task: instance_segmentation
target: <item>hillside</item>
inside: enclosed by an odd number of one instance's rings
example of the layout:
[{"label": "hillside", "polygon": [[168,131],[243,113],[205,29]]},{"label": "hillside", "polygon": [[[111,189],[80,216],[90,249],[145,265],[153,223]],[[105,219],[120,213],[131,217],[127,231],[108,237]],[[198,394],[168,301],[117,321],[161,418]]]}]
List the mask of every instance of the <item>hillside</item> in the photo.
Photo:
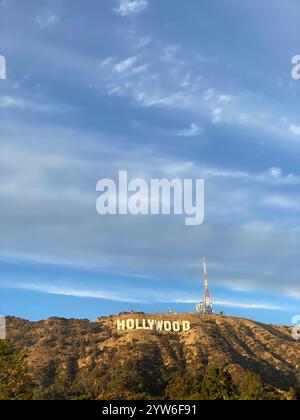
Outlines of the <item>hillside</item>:
[{"label": "hillside", "polygon": [[[159,397],[164,396],[166,386],[175,377],[187,378],[191,381],[202,374],[207,366],[225,367],[231,374],[234,382],[238,384],[248,370],[259,374],[265,383],[285,391],[295,385],[300,372],[300,343],[291,338],[291,328],[283,326],[271,326],[245,319],[216,316],[200,316],[196,314],[172,314],[164,315],[122,314],[117,316],[101,317],[97,323],[86,320],[51,318],[45,321],[31,322],[17,318],[7,318],[8,339],[16,346],[27,350],[29,369],[35,379],[35,388],[40,390],[36,397],[53,398],[72,397],[110,398]],[[117,330],[116,321],[121,318],[190,321],[191,327],[189,331],[172,332],[145,330]]]}]

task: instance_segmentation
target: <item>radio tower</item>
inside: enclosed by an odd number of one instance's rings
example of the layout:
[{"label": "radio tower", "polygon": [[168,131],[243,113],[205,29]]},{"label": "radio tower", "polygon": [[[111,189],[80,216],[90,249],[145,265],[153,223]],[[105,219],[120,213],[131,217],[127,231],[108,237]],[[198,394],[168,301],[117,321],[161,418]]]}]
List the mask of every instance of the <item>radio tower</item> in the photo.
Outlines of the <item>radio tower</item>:
[{"label": "radio tower", "polygon": [[213,307],[211,295],[210,296],[208,285],[207,271],[206,266],[206,262],[205,258],[203,258],[203,262],[204,280],[204,300],[195,306],[198,313],[205,315],[212,315],[213,313]]}]

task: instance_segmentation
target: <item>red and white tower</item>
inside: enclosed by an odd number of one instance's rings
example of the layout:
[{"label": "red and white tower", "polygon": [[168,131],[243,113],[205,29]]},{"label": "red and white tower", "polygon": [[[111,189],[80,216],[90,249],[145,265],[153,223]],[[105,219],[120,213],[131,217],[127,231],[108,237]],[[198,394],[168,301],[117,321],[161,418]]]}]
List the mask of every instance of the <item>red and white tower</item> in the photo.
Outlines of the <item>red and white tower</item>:
[{"label": "red and white tower", "polygon": [[207,273],[206,262],[205,258],[203,258],[203,262],[204,282],[204,300],[195,306],[198,313],[208,315],[212,315],[213,313],[213,305],[211,296],[209,290]]}]

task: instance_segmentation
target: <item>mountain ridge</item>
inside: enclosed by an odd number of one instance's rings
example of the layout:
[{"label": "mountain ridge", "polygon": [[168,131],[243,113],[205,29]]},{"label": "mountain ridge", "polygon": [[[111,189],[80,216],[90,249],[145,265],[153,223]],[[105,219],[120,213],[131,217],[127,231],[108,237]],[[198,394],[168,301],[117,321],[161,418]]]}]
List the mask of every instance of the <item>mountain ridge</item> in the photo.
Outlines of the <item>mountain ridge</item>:
[{"label": "mountain ridge", "polygon": [[[32,322],[19,318],[7,317],[7,338],[16,346],[25,350],[28,355],[28,365],[36,380],[38,386],[47,388],[61,384],[86,388],[95,387],[95,395],[108,398],[116,398],[120,395],[132,398],[139,393],[154,397],[160,396],[174,374],[192,378],[197,372],[202,372],[209,366],[218,366],[229,371],[235,383],[239,383],[248,371],[258,374],[266,384],[279,389],[286,390],[298,383],[300,376],[300,343],[292,339],[292,327],[277,325],[269,325],[243,318],[236,318],[217,315],[209,316],[194,314],[148,314],[131,312],[101,317],[95,323],[85,319],[81,320],[52,317],[46,320]],[[189,331],[123,330],[117,330],[117,319],[149,319],[169,321],[189,321],[191,326]],[[137,377],[131,377],[133,370]]]}]

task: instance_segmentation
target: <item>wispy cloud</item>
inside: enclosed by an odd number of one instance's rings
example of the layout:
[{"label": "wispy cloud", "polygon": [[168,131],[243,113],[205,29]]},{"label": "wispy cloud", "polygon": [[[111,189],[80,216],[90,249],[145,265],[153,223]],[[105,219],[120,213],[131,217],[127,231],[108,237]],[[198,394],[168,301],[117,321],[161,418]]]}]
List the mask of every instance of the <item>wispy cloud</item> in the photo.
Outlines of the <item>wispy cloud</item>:
[{"label": "wispy cloud", "polygon": [[100,68],[105,68],[112,65],[117,59],[116,57],[106,57],[105,59],[101,60],[100,64]]},{"label": "wispy cloud", "polygon": [[37,98],[26,98],[18,96],[6,95],[0,95],[0,108],[15,109],[19,109],[24,111],[43,112],[58,112],[64,110],[71,109],[67,106],[60,106],[56,103],[52,104],[48,102],[50,101],[44,102]]},{"label": "wispy cloud", "polygon": [[215,300],[215,305],[223,306],[228,307],[246,309],[254,309],[252,310],[258,309],[267,310],[278,311],[276,310],[284,311],[288,311],[291,309],[286,307],[279,305],[269,303],[259,302],[243,302],[228,300],[230,301],[224,300]]},{"label": "wispy cloud", "polygon": [[133,56],[134,57],[130,57],[114,65],[112,71],[116,73],[122,73],[128,70],[136,63],[137,59],[137,57]]},{"label": "wispy cloud", "polygon": [[42,30],[55,25],[60,21],[59,17],[58,15],[49,13],[44,15],[39,15],[35,17],[36,22],[40,29],[42,29]]},{"label": "wispy cloud", "polygon": [[[246,172],[172,156],[159,156],[150,147],[138,146],[123,148],[123,141],[118,141],[114,138],[78,130],[74,131],[60,127],[36,127],[18,124],[18,130],[22,135],[16,135],[16,127],[3,123],[0,157],[1,161],[0,187],[2,198],[1,213],[5,222],[1,229],[3,239],[7,245],[3,252],[11,252],[36,261],[66,264],[87,267],[108,267],[115,273],[119,270],[162,277],[166,275],[195,278],[197,269],[189,266],[201,251],[206,253],[212,262],[219,259],[222,263],[221,271],[230,272],[227,260],[241,261],[231,283],[241,284],[240,278],[249,275],[253,288],[268,284],[275,290],[283,292],[281,267],[285,264],[292,268],[290,278],[286,280],[290,290],[298,288],[297,260],[296,256],[300,237],[296,221],[285,225],[280,214],[270,217],[270,209],[276,205],[290,204],[293,197],[289,191],[300,186],[300,175],[286,173],[276,166],[261,172]],[[206,204],[206,213],[211,220],[219,220],[219,226],[208,221],[200,233],[186,231],[174,218],[172,224],[156,219],[128,218],[124,227],[122,218],[100,218],[93,212],[96,198],[93,182],[101,177],[116,177],[116,168],[127,168],[130,177],[143,175],[146,179],[165,177],[171,179],[179,176],[183,178],[198,177],[205,178],[208,184]],[[133,239],[129,244],[119,240],[118,228]],[[261,280],[261,273],[265,264],[271,266],[272,276],[266,276]],[[213,243],[228,243],[228,247],[220,253]],[[27,201],[23,203],[19,190],[21,184],[26,190]],[[246,262],[251,258],[260,260],[249,267]],[[266,197],[281,197],[280,201],[272,199],[266,202]],[[140,246],[146,236],[148,239],[145,248]],[[28,236],[28,224],[35,234]],[[265,255],[264,261],[259,258],[261,254]],[[280,242],[279,260],[277,246]],[[160,236],[159,247],[156,235]],[[98,242],[100,230],[102,240]],[[85,247],[81,246],[84,237]],[[173,264],[180,260],[179,266]],[[257,220],[261,223],[249,223]],[[220,284],[224,284],[221,277]]]},{"label": "wispy cloud", "polygon": [[204,131],[202,127],[199,125],[195,123],[192,123],[189,128],[175,131],[175,135],[181,137],[193,137],[202,135]]},{"label": "wispy cloud", "polygon": [[143,300],[133,298],[135,297],[130,297],[126,294],[122,296],[122,293],[116,293],[105,290],[89,290],[77,289],[61,286],[55,286],[43,284],[29,284],[25,283],[14,286],[19,289],[30,290],[50,294],[83,298],[90,298],[107,300],[116,302],[141,303],[147,303]]},{"label": "wispy cloud", "polygon": [[[2,286],[9,288],[28,290],[49,294],[81,298],[96,299],[101,299],[115,302],[149,304],[153,303],[188,304],[196,304],[200,299],[194,296],[188,296],[183,292],[177,292],[177,297],[174,296],[174,292],[166,293],[165,295],[146,289],[125,290],[127,292],[114,292],[107,290],[78,289],[65,286],[50,285],[41,283],[37,284],[31,283],[22,283],[16,284],[2,283]],[[215,299],[213,303],[217,306],[256,310],[287,311],[291,309],[289,308],[271,303],[227,300],[221,300]],[[143,298],[147,295],[147,299]]]},{"label": "wispy cloud", "polygon": [[141,36],[137,39],[138,40],[134,39],[134,48],[140,49],[138,48],[144,48],[150,44],[151,44],[152,40],[151,36]]},{"label": "wispy cloud", "polygon": [[[64,1],[50,2],[55,9],[44,9],[33,0],[15,6],[15,2],[9,0],[4,10],[9,24],[4,27],[10,77],[3,85],[0,96],[1,122],[0,182],[1,202],[1,254],[12,255],[25,266],[29,258],[33,267],[40,263],[61,264],[75,270],[96,268],[112,274],[125,273],[164,279],[177,279],[177,289],[186,290],[199,274],[199,255],[206,254],[210,266],[212,284],[225,289],[247,285],[247,290],[256,291],[259,304],[265,300],[258,293],[271,291],[284,296],[299,295],[299,260],[300,238],[298,196],[300,177],[298,161],[299,149],[299,117],[297,113],[298,84],[292,82],[288,73],[285,53],[295,41],[291,20],[297,18],[300,5],[290,9],[283,5],[271,11],[258,0],[253,0],[251,8],[237,4],[225,29],[231,39],[241,34],[240,50],[220,43],[219,35],[206,24],[212,20],[222,32],[226,2],[220,2],[218,14],[210,2],[197,2],[178,19],[178,9],[165,7],[164,1],[128,0],[98,1],[92,9],[83,5],[69,9]],[[99,218],[95,211],[95,183],[101,177],[116,178],[118,169],[127,169],[130,177],[157,178],[206,178],[206,221],[200,229],[186,230],[178,218],[132,217]],[[68,293],[93,294],[93,288],[86,281],[76,290],[69,284]],[[243,30],[249,18],[257,20],[257,30],[251,34]],[[159,20],[159,24],[144,12],[151,7]],[[173,282],[166,280],[166,285],[157,285],[157,290],[173,287]],[[267,45],[270,54],[265,54],[257,45]],[[114,298],[130,299],[118,292]],[[268,67],[274,58],[279,67]],[[102,285],[99,278],[99,296],[103,296]],[[266,15],[273,24],[265,27]],[[124,275],[124,291],[129,283]],[[89,21],[82,32],[81,23]],[[286,74],[278,83],[278,74]],[[68,108],[73,112],[55,112]],[[276,50],[278,42],[285,47]],[[247,43],[247,54],[242,48]],[[43,83],[44,89],[36,88]]]},{"label": "wispy cloud", "polygon": [[[255,309],[268,310],[274,310],[287,311],[291,309],[280,305],[273,304],[271,303],[261,302],[257,302],[226,300],[222,300],[214,299],[214,305],[223,307],[227,307],[245,309],[250,309],[257,310]],[[199,302],[194,298],[178,298],[165,301],[168,303],[182,303],[195,304]]]},{"label": "wispy cloud", "polygon": [[300,136],[300,126],[295,125],[291,125],[289,129],[292,134],[296,136]]},{"label": "wispy cloud", "polygon": [[166,62],[169,63],[169,62],[173,62],[175,58],[181,47],[180,45],[172,45],[164,48],[162,57],[161,59]]},{"label": "wispy cloud", "polygon": [[117,0],[119,1],[119,5],[115,10],[116,12],[122,16],[127,16],[140,13],[144,11],[148,8],[148,1],[146,0]]},{"label": "wispy cloud", "polygon": [[232,100],[232,96],[227,94],[219,94],[217,97],[220,102],[231,102]]},{"label": "wispy cloud", "polygon": [[222,108],[212,108],[212,114],[211,121],[215,124],[221,123],[223,118],[222,116],[223,112]]},{"label": "wispy cloud", "polygon": [[300,208],[300,201],[298,200],[290,198],[292,197],[281,196],[275,195],[277,196],[272,195],[274,196],[268,196],[263,199],[263,203],[269,206],[290,210],[299,210]]},{"label": "wispy cloud", "polygon": [[20,108],[25,108],[27,104],[27,102],[22,98],[10,96],[1,95],[0,98],[0,107],[5,108],[15,107]]}]

